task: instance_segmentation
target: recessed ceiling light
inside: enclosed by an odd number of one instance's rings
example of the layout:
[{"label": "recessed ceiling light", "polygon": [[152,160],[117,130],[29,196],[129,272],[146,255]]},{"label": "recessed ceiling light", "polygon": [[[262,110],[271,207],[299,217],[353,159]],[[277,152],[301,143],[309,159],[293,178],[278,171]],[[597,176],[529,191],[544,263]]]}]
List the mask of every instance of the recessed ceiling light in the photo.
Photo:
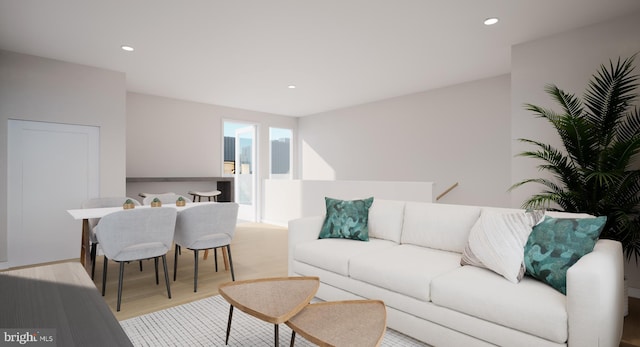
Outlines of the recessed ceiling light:
[{"label": "recessed ceiling light", "polygon": [[288,88],[291,89],[295,89],[296,87],[296,85],[288,85]]},{"label": "recessed ceiling light", "polygon": [[495,17],[491,17],[484,20],[484,24],[488,26],[493,25],[497,23],[498,23],[499,19]]},{"label": "recessed ceiling light", "polygon": [[134,51],[134,48],[131,46],[126,45],[122,45],[121,48],[121,49],[125,51],[130,52]]}]

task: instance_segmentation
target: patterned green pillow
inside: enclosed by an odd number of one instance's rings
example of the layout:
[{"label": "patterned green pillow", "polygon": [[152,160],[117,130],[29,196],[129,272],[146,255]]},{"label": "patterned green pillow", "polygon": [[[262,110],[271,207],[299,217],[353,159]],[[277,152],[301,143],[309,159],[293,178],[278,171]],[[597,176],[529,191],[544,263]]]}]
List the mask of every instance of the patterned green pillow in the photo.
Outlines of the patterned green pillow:
[{"label": "patterned green pillow", "polygon": [[318,238],[344,238],[365,241],[369,241],[368,228],[368,213],[373,201],[373,197],[365,199],[348,201],[329,198],[325,196],[326,210],[326,217]]},{"label": "patterned green pillow", "polygon": [[554,218],[547,216],[544,220],[533,228],[524,249],[524,260],[527,274],[548,284],[562,293],[566,295],[566,271],[583,256],[591,252],[606,222],[606,217],[567,219]]}]

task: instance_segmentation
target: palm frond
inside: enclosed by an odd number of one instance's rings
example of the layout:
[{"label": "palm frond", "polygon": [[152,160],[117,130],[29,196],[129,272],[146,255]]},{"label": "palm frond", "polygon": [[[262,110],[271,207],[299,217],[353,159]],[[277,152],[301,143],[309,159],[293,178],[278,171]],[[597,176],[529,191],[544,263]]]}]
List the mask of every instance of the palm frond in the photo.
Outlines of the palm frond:
[{"label": "palm frond", "polygon": [[627,141],[635,137],[640,136],[640,108],[635,107],[626,114],[623,119],[618,125],[616,129],[616,134],[618,141]]},{"label": "palm frond", "polygon": [[640,134],[626,141],[619,141],[614,143],[607,149],[602,152],[601,156],[600,167],[604,170],[621,172],[625,170],[634,157],[640,153]]},{"label": "palm frond", "polygon": [[583,118],[568,115],[559,119],[556,126],[556,130],[560,137],[568,155],[575,163],[575,165],[584,169],[596,169],[595,164],[599,155],[599,146],[598,139],[593,134],[592,126]]},{"label": "palm frond", "polygon": [[638,87],[636,82],[638,79],[637,75],[632,74],[634,69],[633,62],[635,55],[622,61],[619,58],[616,65],[611,60],[608,70],[606,66],[602,65],[599,71],[592,79],[584,96],[585,104],[587,110],[586,117],[592,124],[601,142],[601,147],[607,147],[613,139],[613,134],[611,130],[615,128],[621,116],[628,106],[638,96],[632,92]]},{"label": "palm frond", "polygon": [[509,190],[512,190],[522,185],[530,183],[537,183],[546,187],[547,189],[540,193],[533,196],[522,204],[523,208],[531,208],[535,209],[544,208],[549,209],[554,202],[564,210],[567,211],[579,212],[579,203],[577,203],[581,198],[577,196],[571,191],[563,189],[563,187],[550,180],[542,178],[532,178],[530,179],[526,179],[511,186]]},{"label": "palm frond", "polygon": [[547,119],[555,128],[555,122],[560,116],[560,114],[559,114],[554,111],[550,109],[530,104],[524,104],[525,109],[534,113],[535,114],[539,117]]},{"label": "palm frond", "polygon": [[537,151],[526,151],[517,155],[521,156],[539,159],[548,164],[542,164],[538,165],[538,169],[552,172],[555,176],[560,178],[567,186],[574,186],[581,181],[580,172],[566,155],[561,151],[550,145],[537,141],[526,139],[519,139],[519,141],[536,145],[540,149]]},{"label": "palm frond", "polygon": [[550,84],[545,87],[545,92],[553,97],[561,106],[566,114],[574,117],[578,117],[582,116],[583,112],[583,108],[582,101],[573,94],[567,93],[562,90],[555,85]]}]

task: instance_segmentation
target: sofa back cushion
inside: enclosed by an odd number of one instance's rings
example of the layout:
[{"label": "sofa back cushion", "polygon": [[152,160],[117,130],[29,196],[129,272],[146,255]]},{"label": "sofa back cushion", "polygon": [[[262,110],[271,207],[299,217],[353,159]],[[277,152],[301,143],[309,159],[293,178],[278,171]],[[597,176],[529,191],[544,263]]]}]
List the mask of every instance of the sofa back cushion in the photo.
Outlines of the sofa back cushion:
[{"label": "sofa back cushion", "polygon": [[481,208],[476,206],[455,205],[413,202],[407,202],[405,208],[404,221],[401,240],[401,244],[412,244],[420,246],[455,252],[462,253],[467,242],[469,233],[472,227],[480,215]]},{"label": "sofa back cushion", "polygon": [[375,199],[369,210],[369,221],[368,219],[369,236],[375,238],[389,240],[399,244],[400,242],[402,231],[404,214],[405,202],[401,201],[385,200]]}]

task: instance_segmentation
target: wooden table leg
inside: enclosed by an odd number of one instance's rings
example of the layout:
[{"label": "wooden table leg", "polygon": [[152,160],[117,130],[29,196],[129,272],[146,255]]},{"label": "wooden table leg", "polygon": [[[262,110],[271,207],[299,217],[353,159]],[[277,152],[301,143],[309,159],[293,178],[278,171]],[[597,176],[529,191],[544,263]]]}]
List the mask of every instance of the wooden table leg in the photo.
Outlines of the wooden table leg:
[{"label": "wooden table leg", "polygon": [[89,248],[90,248],[89,223],[88,219],[83,219],[81,240],[80,263],[90,275],[91,272],[91,260]]},{"label": "wooden table leg", "polygon": [[225,267],[225,271],[229,271],[229,264],[228,255],[226,247],[222,247],[223,259]]}]

